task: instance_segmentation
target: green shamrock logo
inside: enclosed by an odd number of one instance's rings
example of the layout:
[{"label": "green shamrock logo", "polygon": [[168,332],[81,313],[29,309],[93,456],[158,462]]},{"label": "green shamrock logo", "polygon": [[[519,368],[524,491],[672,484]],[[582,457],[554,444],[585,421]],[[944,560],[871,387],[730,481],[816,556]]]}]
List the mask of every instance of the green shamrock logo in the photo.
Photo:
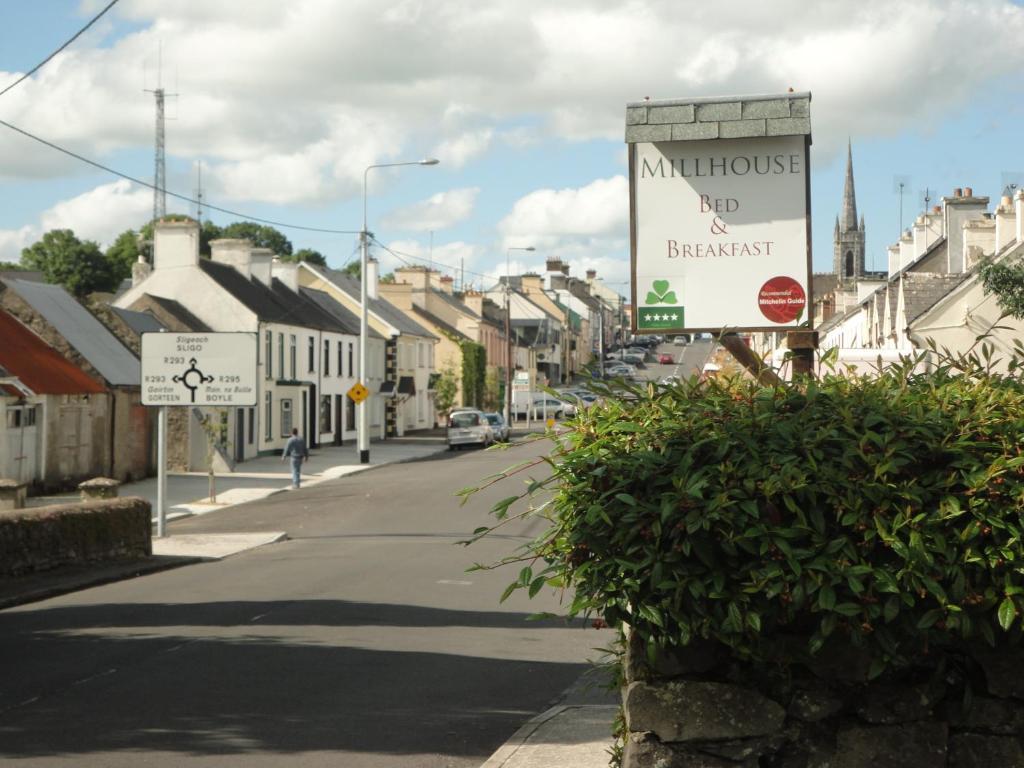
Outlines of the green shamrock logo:
[{"label": "green shamrock logo", "polygon": [[652,285],[652,290],[648,292],[646,300],[647,305],[663,303],[668,304],[674,304],[678,302],[674,291],[670,290],[670,283],[666,280],[655,280]]}]

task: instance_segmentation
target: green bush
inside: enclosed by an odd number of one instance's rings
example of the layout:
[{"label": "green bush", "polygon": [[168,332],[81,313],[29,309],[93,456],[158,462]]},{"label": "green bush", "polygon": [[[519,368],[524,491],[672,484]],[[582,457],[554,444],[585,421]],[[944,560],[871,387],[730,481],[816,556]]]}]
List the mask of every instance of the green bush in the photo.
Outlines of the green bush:
[{"label": "green bush", "polygon": [[[928,649],[1019,638],[1024,599],[1024,559],[1021,552],[1024,499],[1024,388],[1014,375],[997,375],[979,364],[915,375],[910,365],[876,377],[829,378],[769,389],[745,379],[690,381],[671,387],[649,386],[585,411],[555,441],[549,478],[529,484],[525,496],[550,489],[553,497],[537,511],[551,522],[544,535],[506,561],[524,566],[505,596],[520,587],[535,595],[546,583],[573,590],[569,614],[596,613],[614,624],[627,621],[649,648],[679,646],[701,637],[724,644],[741,660],[805,661],[829,641],[862,647],[870,659],[870,677],[901,666]],[[498,518],[507,519],[519,497],[508,497],[493,508]]]}]

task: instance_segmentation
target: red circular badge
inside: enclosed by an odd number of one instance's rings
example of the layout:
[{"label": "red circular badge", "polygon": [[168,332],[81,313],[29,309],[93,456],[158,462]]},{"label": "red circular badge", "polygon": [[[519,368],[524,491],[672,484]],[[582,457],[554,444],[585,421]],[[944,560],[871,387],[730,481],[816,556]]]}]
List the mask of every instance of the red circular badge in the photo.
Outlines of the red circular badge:
[{"label": "red circular badge", "polygon": [[777,323],[787,323],[792,322],[801,316],[806,304],[806,294],[799,282],[787,276],[776,276],[767,281],[760,289],[758,295],[758,304],[761,312],[768,320]]}]

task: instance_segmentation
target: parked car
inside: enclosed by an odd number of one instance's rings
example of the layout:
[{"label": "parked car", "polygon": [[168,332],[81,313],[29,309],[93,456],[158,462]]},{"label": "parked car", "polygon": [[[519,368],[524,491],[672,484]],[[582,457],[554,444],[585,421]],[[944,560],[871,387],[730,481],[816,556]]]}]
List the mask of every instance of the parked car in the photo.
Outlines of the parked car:
[{"label": "parked car", "polygon": [[685,346],[690,343],[690,337],[684,334],[682,335],[678,335],[674,337],[673,342],[674,346]]},{"label": "parked car", "polygon": [[[574,391],[560,393],[564,402],[570,403],[575,406],[578,412],[578,408],[586,408],[594,404],[598,400],[598,396],[588,392],[582,391]],[[567,415],[571,415],[567,411]]]},{"label": "parked car", "polygon": [[[535,420],[548,418],[561,419],[565,414],[565,404],[561,401],[551,397],[538,397],[531,402],[529,407],[528,418]],[[517,416],[523,415],[527,415],[527,411],[520,406],[520,410],[517,411]]]},{"label": "parked car", "polygon": [[501,414],[494,412],[489,412],[484,414],[491,428],[495,441],[500,442],[507,442],[510,437],[510,428]]},{"label": "parked car", "polygon": [[646,356],[635,354],[625,354],[619,359],[624,363],[631,365],[636,368],[645,368],[644,357]]},{"label": "parked car", "polygon": [[446,437],[448,448],[450,450],[467,445],[479,445],[486,448],[494,442],[494,436],[490,425],[483,412],[478,410],[460,409],[449,414]]},{"label": "parked car", "polygon": [[658,364],[674,364],[675,360],[673,356],[667,353],[661,353],[658,357]]}]

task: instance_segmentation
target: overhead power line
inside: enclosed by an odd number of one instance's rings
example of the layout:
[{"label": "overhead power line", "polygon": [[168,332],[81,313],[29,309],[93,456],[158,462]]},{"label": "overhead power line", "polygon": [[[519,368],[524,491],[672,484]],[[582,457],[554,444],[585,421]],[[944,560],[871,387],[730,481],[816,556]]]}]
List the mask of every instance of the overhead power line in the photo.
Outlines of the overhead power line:
[{"label": "overhead power line", "polygon": [[37,65],[28,71],[15,81],[0,91],[0,96],[2,96],[19,84],[30,77],[66,48],[91,27],[116,4],[120,0],[112,0],[83,27],[70,38]]},{"label": "overhead power line", "polygon": [[[383,244],[375,237],[371,234],[370,239],[383,249],[405,264],[410,266],[408,259],[412,259],[425,262],[431,265],[436,265],[455,272],[460,270],[460,268],[431,259],[395,250]],[[484,278],[493,279],[493,275],[477,272],[467,269],[463,269],[463,271],[469,274]]]},{"label": "overhead power line", "polygon": [[[161,191],[170,196],[191,204],[198,203],[196,199],[165,189],[161,190],[153,184],[129,175],[60,146],[54,143],[35,135],[26,130],[0,119],[0,125],[52,149],[103,171],[119,177],[149,189]],[[240,212],[213,205],[204,200],[204,207],[209,210],[213,210],[246,220],[283,228],[333,234],[359,234],[359,230],[341,230],[313,227],[276,221],[253,216]]]}]

